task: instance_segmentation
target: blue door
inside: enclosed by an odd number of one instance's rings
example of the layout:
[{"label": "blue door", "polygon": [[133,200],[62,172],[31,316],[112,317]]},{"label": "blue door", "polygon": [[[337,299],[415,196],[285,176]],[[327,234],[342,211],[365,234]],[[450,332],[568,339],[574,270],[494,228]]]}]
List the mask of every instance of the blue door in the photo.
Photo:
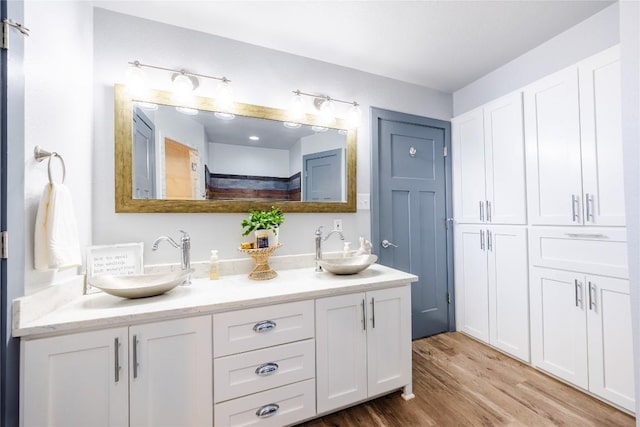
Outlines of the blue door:
[{"label": "blue door", "polygon": [[418,275],[420,280],[412,284],[412,334],[414,339],[452,330],[454,326],[452,300],[452,276],[450,272],[451,248],[451,234],[446,220],[451,207],[450,182],[450,165],[446,156],[450,142],[450,123],[442,121],[377,109],[373,109],[374,137],[372,175],[374,179],[372,227],[373,244],[381,264]]},{"label": "blue door", "polygon": [[303,156],[303,166],[304,180],[303,189],[304,201],[313,201],[336,202],[344,200],[342,192],[343,188],[344,174],[341,170],[342,156],[342,149],[335,149],[306,155]]}]

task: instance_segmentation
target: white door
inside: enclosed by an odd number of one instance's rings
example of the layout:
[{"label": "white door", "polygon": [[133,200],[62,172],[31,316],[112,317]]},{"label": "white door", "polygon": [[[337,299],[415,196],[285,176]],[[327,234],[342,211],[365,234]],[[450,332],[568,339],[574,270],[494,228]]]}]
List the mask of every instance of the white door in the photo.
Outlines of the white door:
[{"label": "white door", "polygon": [[175,320],[129,327],[130,345],[130,426],[198,426],[213,425],[212,368],[212,316],[201,317]]},{"label": "white door", "polygon": [[22,371],[21,421],[23,426],[79,426],[125,426],[129,424],[128,401],[127,327],[26,341],[22,341],[22,349],[23,365],[30,368]]},{"label": "white door", "polygon": [[625,225],[625,216],[621,109],[620,62],[619,45],[591,58],[579,64],[580,94],[580,109],[583,173],[583,183],[585,206],[584,212],[586,224],[620,226]]},{"label": "white door", "polygon": [[598,276],[587,276],[587,292],[589,347],[589,389],[594,393],[630,411],[635,411],[634,388],[634,375],[633,362],[631,306],[629,292],[629,280],[624,280]]},{"label": "white door", "polygon": [[486,221],[496,224],[526,224],[526,203],[524,137],[522,99],[521,91],[493,101],[484,107],[484,130],[486,177]]},{"label": "white door", "polygon": [[477,223],[484,222],[486,218],[485,211],[486,196],[485,189],[485,149],[483,125],[483,113],[481,107],[452,120],[452,149],[454,193],[454,215],[457,222],[462,223]]},{"label": "white door", "polygon": [[486,232],[484,227],[469,225],[456,225],[454,239],[454,258],[457,317],[456,324],[458,329],[488,343],[489,341],[488,277],[486,245]]},{"label": "white door", "polygon": [[366,297],[364,293],[359,293],[319,299],[316,302],[316,355],[317,411],[320,414],[367,398],[367,365],[366,356],[367,344]]},{"label": "white door", "polygon": [[409,286],[367,292],[368,316],[367,353],[368,387],[368,396],[374,396],[406,385],[411,382],[411,291]]},{"label": "white door", "polygon": [[527,164],[527,176],[529,223],[539,225],[576,225],[582,223],[582,194],[578,89],[578,73],[576,68],[572,67],[544,78],[525,88],[524,93],[525,125],[525,137]]},{"label": "white door", "polygon": [[531,353],[533,365],[583,388],[588,389],[587,340],[585,288],[586,284],[584,276],[578,273],[540,268],[532,268],[530,284],[531,340]]},{"label": "white door", "polygon": [[529,349],[529,301],[527,251],[527,236],[525,227],[502,226],[488,228],[488,243],[487,247],[488,259],[489,308],[490,344],[529,363],[530,358]]}]

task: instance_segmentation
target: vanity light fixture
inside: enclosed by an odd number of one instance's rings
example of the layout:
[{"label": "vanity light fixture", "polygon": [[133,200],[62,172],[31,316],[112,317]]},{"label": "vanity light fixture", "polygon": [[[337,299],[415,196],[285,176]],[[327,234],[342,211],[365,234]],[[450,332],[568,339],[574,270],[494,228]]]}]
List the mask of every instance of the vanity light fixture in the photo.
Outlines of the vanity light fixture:
[{"label": "vanity light fixture", "polygon": [[198,110],[193,108],[183,107],[178,106],[180,107],[175,107],[177,111],[183,114],[188,115],[196,115],[198,114]]},{"label": "vanity light fixture", "polygon": [[301,125],[300,123],[290,122],[283,122],[284,127],[291,129],[296,129],[301,127]]},{"label": "vanity light fixture", "polygon": [[312,130],[318,133],[325,132],[329,129],[327,127],[319,126],[312,126]]},{"label": "vanity light fixture", "polygon": [[135,105],[144,110],[150,111],[154,111],[158,110],[158,104],[153,103],[149,102],[135,101]]},{"label": "vanity light fixture", "polygon": [[357,127],[361,124],[362,114],[359,104],[355,101],[352,102],[338,99],[325,95],[319,95],[303,92],[299,90],[294,90],[289,114],[292,119],[298,119],[303,117],[305,113],[305,109],[304,102],[302,97],[304,96],[313,98],[313,103],[320,116],[320,120],[326,125],[330,125],[334,123],[336,119],[336,103],[347,104],[352,105],[348,112],[348,123],[350,127]]},{"label": "vanity light fixture", "polygon": [[189,72],[183,69],[179,70],[141,63],[137,60],[128,63],[130,66],[126,73],[127,85],[134,94],[138,95],[142,88],[146,87],[148,81],[142,68],[148,68],[170,72],[173,85],[174,94],[179,98],[191,95],[195,89],[199,86],[199,78],[211,79],[220,81],[215,98],[217,107],[224,110],[231,108],[233,104],[233,91],[231,85],[231,81],[225,77],[219,77]]},{"label": "vanity light fixture", "polygon": [[223,120],[233,120],[235,117],[235,115],[230,113],[219,112],[215,112],[214,114],[216,118]]}]

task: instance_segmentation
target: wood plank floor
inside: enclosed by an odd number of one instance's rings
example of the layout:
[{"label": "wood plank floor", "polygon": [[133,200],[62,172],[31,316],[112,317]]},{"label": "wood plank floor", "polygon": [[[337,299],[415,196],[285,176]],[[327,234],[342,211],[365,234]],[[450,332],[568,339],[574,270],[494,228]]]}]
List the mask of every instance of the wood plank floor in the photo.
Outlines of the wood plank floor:
[{"label": "wood plank floor", "polygon": [[307,427],[362,426],[548,426],[556,425],[577,426],[635,426],[635,419],[530,367],[488,347],[460,333],[446,333],[413,342],[413,387],[416,398],[410,401],[404,401],[398,392],[377,399],[303,424]]}]

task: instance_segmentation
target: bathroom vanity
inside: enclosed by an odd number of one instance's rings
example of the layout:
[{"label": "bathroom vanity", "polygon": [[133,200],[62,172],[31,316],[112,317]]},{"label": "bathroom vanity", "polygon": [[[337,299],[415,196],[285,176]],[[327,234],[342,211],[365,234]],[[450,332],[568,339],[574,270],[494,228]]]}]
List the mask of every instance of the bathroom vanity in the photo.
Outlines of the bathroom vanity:
[{"label": "bathroom vanity", "polygon": [[79,289],[55,289],[14,300],[14,337],[21,337],[21,419],[24,426],[49,425],[159,426],[164,425],[252,425],[277,426],[298,423],[402,388],[403,398],[412,399],[410,284],[418,277],[376,264],[356,275],[342,276],[314,272],[312,267],[279,271],[277,279],[258,282],[247,279],[247,274],[224,276],[219,280],[194,279],[192,284],[155,297],[129,300],[100,293],[90,295],[68,294]]}]

